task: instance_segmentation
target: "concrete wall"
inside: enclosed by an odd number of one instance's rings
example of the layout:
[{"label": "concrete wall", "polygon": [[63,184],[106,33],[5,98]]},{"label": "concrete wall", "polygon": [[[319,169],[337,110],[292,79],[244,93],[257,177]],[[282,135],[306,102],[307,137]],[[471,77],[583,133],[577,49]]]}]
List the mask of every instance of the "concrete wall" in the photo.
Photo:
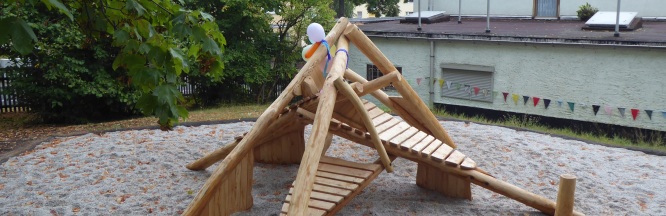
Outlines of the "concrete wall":
[{"label": "concrete wall", "polygon": [[[532,16],[533,12],[534,0],[490,0],[490,14],[495,16],[499,15],[506,16]],[[621,5],[621,11],[630,12],[638,12],[638,17],[666,17],[666,1],[662,0],[634,0],[630,1],[624,0]],[[575,16],[579,6],[589,2],[592,6],[596,7],[601,11],[617,11],[617,1],[601,0],[560,0],[560,16]],[[486,15],[486,0],[463,0],[461,12],[464,15]],[[443,10],[450,14],[458,14],[458,0],[434,0],[434,5],[433,10],[439,11]],[[428,0],[422,0],[421,7],[422,10],[427,10]],[[418,10],[416,6],[419,0],[415,0],[414,5],[414,11]]]},{"label": "concrete wall", "polygon": [[[452,41],[435,41],[435,55],[436,79],[442,78],[440,63],[472,64],[495,67],[494,82],[494,91],[498,92],[492,103],[452,98],[442,98],[438,83],[435,88],[434,102],[546,116],[643,128],[666,131],[666,120],[660,111],[666,111],[666,88],[664,84],[666,63],[666,49],[620,48],[593,46],[563,46]],[[414,39],[402,39],[370,38],[395,65],[403,67],[403,74],[427,104],[429,102],[427,81],[433,81],[429,77],[429,41]],[[371,62],[352,46],[349,65],[351,69],[365,77],[365,65]],[[535,108],[531,100],[524,106],[522,95],[552,99],[549,109],[545,109],[542,101]],[[641,109],[638,118],[634,121],[631,116],[631,108]],[[613,107],[611,116],[604,114],[604,104]],[[521,95],[517,106],[511,99],[511,94]],[[576,102],[574,113],[569,110],[566,102]],[[620,117],[617,107],[626,107],[625,117]],[[601,105],[600,111],[594,116],[592,105]],[[654,110],[651,121],[645,113],[645,109]],[[502,92],[510,92],[508,100],[504,102]],[[563,105],[559,108],[556,100],[563,100]],[[416,81],[417,77],[423,79],[419,86]],[[580,107],[583,103],[588,107]]]}]

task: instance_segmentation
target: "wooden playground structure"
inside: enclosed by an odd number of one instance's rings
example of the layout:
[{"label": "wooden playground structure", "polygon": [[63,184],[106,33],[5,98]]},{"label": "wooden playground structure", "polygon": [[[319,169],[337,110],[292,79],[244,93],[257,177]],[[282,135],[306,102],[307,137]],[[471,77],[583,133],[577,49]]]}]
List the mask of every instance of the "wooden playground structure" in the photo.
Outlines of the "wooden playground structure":
[{"label": "wooden playground structure", "polygon": [[[228,215],[251,208],[253,204],[252,193],[253,162],[289,164],[300,164],[297,176],[280,211],[282,215],[334,215],[365,188],[384,170],[392,172],[391,162],[398,157],[404,158],[418,163],[416,184],[451,197],[471,199],[471,187],[472,183],[528,205],[550,215],[583,215],[573,210],[573,196],[576,177],[563,175],[557,203],[497,179],[478,167],[472,159],[456,149],[454,142],[416,93],[393,65],[358,27],[341,18],[325,38],[329,43],[337,45],[338,50],[347,50],[350,41],[381,70],[383,77],[369,81],[347,68],[347,55],[340,52],[331,59],[330,68],[325,78],[322,73],[328,50],[320,46],[283,92],[257,120],[253,128],[246,134],[238,137],[232,142],[187,165],[190,170],[203,170],[217,162],[221,162],[186,209],[183,215]],[[325,156],[326,149],[330,146],[333,135],[376,149],[380,157],[375,163],[363,164]],[[372,95],[402,118],[401,121],[360,97],[368,94]],[[380,89],[392,84],[401,96],[389,96]],[[312,123],[312,133],[306,143],[304,137],[304,127]],[[292,103],[298,97],[303,99]],[[349,84],[345,79],[354,83]]]}]

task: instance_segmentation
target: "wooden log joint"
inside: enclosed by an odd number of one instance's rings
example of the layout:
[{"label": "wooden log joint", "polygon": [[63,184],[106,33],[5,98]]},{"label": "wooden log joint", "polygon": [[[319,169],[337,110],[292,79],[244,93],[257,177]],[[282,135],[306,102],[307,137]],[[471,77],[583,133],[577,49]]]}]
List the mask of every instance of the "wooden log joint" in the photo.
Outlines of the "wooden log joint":
[{"label": "wooden log joint", "polygon": [[569,216],[573,215],[574,199],[575,188],[576,182],[576,176],[569,174],[564,174],[560,176],[560,181],[555,210],[555,216]]}]

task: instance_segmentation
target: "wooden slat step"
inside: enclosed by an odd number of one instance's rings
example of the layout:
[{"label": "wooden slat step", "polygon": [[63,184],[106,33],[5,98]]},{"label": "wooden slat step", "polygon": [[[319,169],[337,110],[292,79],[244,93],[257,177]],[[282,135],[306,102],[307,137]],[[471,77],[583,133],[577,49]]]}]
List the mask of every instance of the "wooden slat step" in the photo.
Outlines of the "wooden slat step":
[{"label": "wooden slat step", "polygon": [[316,175],[317,176],[326,178],[339,180],[358,184],[364,181],[364,179],[362,178],[355,177],[333,173],[321,171],[318,171]]},{"label": "wooden slat step", "polygon": [[350,190],[354,190],[359,186],[356,184],[347,182],[336,180],[325,178],[319,177],[315,177],[315,183],[332,187],[340,188]]},{"label": "wooden slat step", "polygon": [[444,143],[439,140],[434,140],[434,141],[421,151],[421,156],[424,157],[429,157]]},{"label": "wooden slat step", "polygon": [[389,140],[396,136],[397,136],[412,126],[404,122],[401,122],[389,129],[382,132],[378,132],[379,134],[379,138],[383,140]]},{"label": "wooden slat step", "polygon": [[396,125],[401,122],[401,121],[391,117],[389,120],[384,123],[380,124],[375,124],[376,129],[377,133],[381,133],[386,130]]},{"label": "wooden slat step", "polygon": [[477,169],[476,168],[476,162],[475,162],[470,158],[468,157],[463,160],[463,161],[460,165],[462,169],[469,170]]},{"label": "wooden slat step", "polygon": [[445,163],[448,165],[453,166],[457,166],[461,163],[462,163],[464,159],[466,156],[460,152],[456,150],[455,150],[446,158]]},{"label": "wooden slat step", "polygon": [[[319,209],[326,211],[329,211],[335,207],[335,203],[328,202],[315,199],[310,199],[308,205],[310,208],[314,208]],[[291,195],[287,195],[285,202],[291,203]]]},{"label": "wooden slat step", "polygon": [[[312,191],[311,194],[311,198],[320,200],[337,204],[337,203],[341,202],[344,198],[343,196],[333,195],[331,194],[314,191]],[[293,195],[293,188],[290,188],[289,193],[289,195]]]},{"label": "wooden slat step", "polygon": [[323,171],[336,174],[361,178],[365,178],[371,175],[373,173],[370,171],[362,170],[358,169],[341,166],[334,165],[322,163],[320,163],[318,169],[318,171]]},{"label": "wooden slat step", "polygon": [[452,148],[445,144],[441,144],[438,149],[430,155],[432,160],[436,161],[441,162],[446,159],[449,154],[454,151]]},{"label": "wooden slat step", "polygon": [[381,168],[381,165],[377,164],[369,164],[359,163],[343,160],[338,158],[328,157],[322,157],[320,160],[321,163],[325,163],[332,164],[349,167],[356,168],[369,171],[376,171],[376,170]]},{"label": "wooden slat step", "polygon": [[400,134],[401,135],[396,136],[390,140],[390,144],[394,146],[398,146],[407,140],[418,132],[420,131],[412,126],[405,131]]},{"label": "wooden slat step", "polygon": [[331,194],[337,195],[345,197],[349,195],[352,191],[350,190],[332,187],[315,183],[314,186],[313,191],[316,191]]},{"label": "wooden slat step", "polygon": [[[375,107],[375,108],[368,110],[367,109],[368,113],[368,114],[371,119],[374,119],[379,116],[383,114],[387,114],[382,110],[380,109]],[[388,113],[387,115],[389,115]]]},{"label": "wooden slat step", "polygon": [[412,154],[421,154],[421,151],[425,148],[436,139],[433,136],[429,135],[428,135],[420,141],[409,149]]},{"label": "wooden slat step", "polygon": [[365,110],[370,110],[376,108],[377,108],[376,105],[366,100],[363,100],[363,103]]},{"label": "wooden slat step", "polygon": [[394,119],[393,116],[392,116],[388,114],[384,113],[382,114],[381,114],[372,119],[372,121],[373,125],[378,126],[392,119]]},{"label": "wooden slat step", "polygon": [[[326,211],[319,209],[312,208],[308,208],[307,213],[308,216],[322,216],[326,214]],[[281,210],[281,214],[279,215],[284,215],[286,216],[289,208],[290,204],[285,202],[282,207]]]},{"label": "wooden slat step", "polygon": [[418,131],[418,132],[400,144],[400,148],[403,150],[409,150],[415,146],[421,141],[428,136],[427,134],[421,131]]}]

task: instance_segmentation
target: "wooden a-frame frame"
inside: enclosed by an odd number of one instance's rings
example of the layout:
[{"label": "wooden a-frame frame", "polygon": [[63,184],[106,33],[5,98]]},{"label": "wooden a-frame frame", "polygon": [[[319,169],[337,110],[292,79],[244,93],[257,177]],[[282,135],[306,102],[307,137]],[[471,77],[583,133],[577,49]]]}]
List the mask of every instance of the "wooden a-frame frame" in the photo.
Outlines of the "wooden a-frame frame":
[{"label": "wooden a-frame frame", "polygon": [[[370,40],[363,32],[345,18],[341,18],[327,35],[325,40],[341,49],[347,50],[350,41],[378,67],[384,76],[369,82],[346,67],[347,55],[336,55],[331,61],[327,76],[323,78],[322,73],[327,50],[321,46],[280,95],[258,119],[250,131],[236,140],[188,165],[190,170],[203,170],[217,162],[221,161],[182,215],[226,215],[251,208],[252,204],[251,189],[253,162],[274,163],[300,163],[299,171],[280,213],[287,215],[331,215],[337,212],[385,169],[392,172],[391,161],[398,157],[418,162],[418,169],[416,182],[419,186],[437,191],[449,196],[471,199],[470,183],[472,183],[509,197],[548,214],[555,214],[555,202],[494,178],[476,166],[475,162],[457,150],[455,144],[435,117],[393,65]],[[373,164],[361,164],[323,156],[331,142],[332,134],[375,149],[381,157]],[[403,119],[394,118],[359,96],[371,94]],[[380,89],[391,83],[400,95],[391,97]],[[306,142],[303,137],[304,126],[312,123],[312,133]],[[290,106],[289,103],[297,96],[303,96],[303,100]],[[344,79],[354,82],[349,84]]]}]

